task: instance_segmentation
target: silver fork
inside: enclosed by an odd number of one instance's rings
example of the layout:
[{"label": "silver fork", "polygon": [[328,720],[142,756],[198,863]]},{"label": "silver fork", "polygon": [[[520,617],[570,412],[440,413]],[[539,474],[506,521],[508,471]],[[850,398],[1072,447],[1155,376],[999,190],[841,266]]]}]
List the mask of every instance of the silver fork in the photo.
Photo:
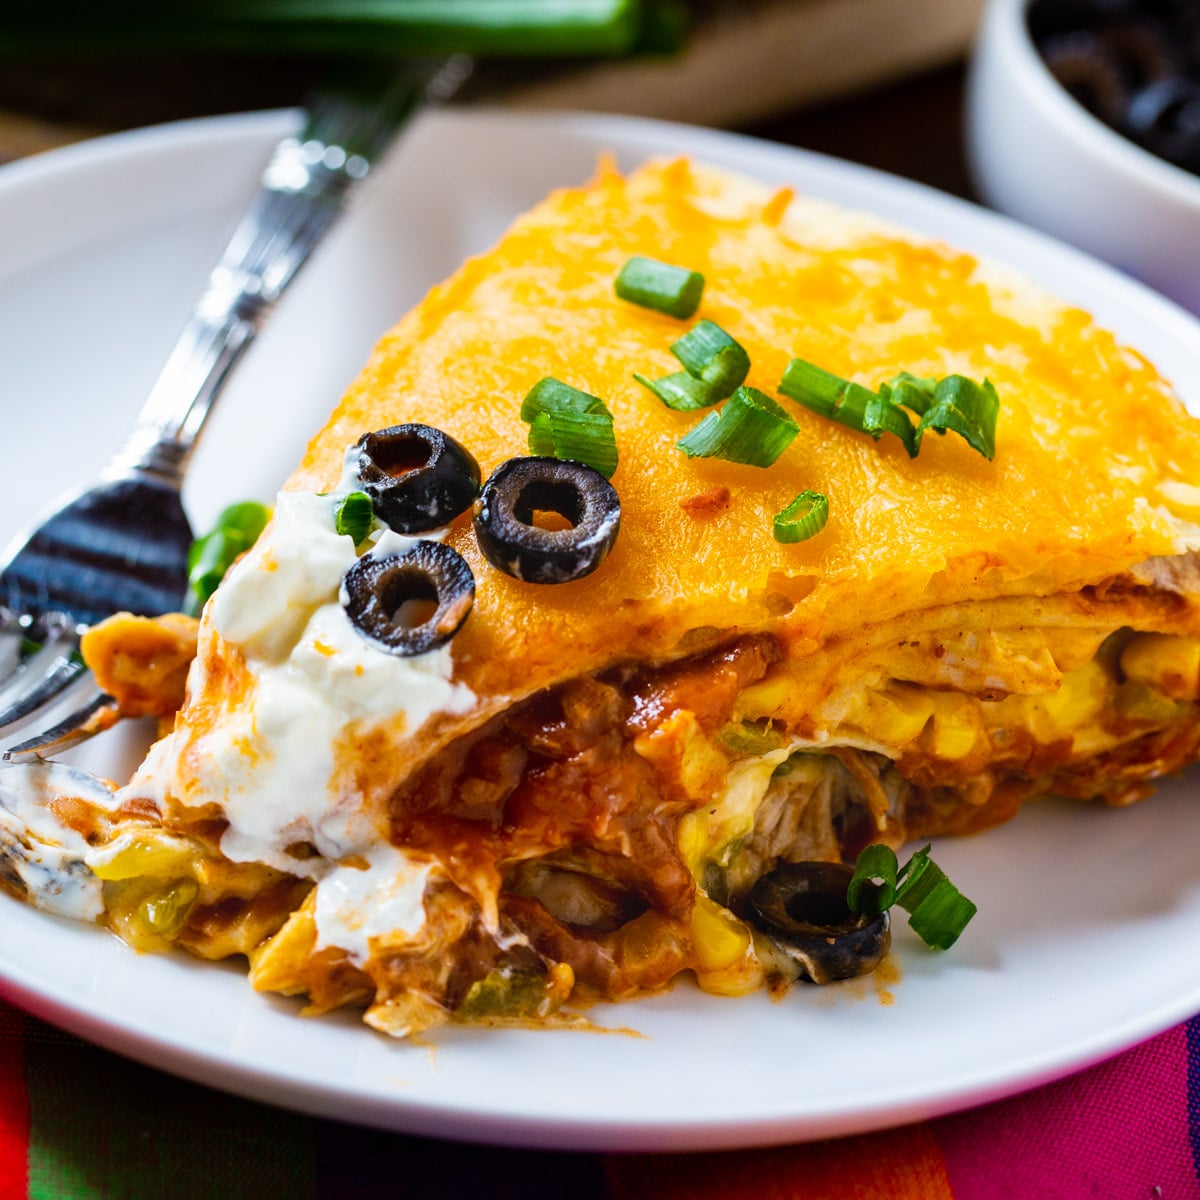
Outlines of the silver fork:
[{"label": "silver fork", "polygon": [[235,231],[124,444],[93,487],[70,496],[10,545],[0,560],[0,737],[34,722],[70,699],[74,706],[62,720],[4,751],[5,760],[22,761],[57,753],[112,725],[117,716],[116,700],[102,692],[79,656],[79,639],[88,626],[120,610],[150,616],[178,610],[184,601],[192,532],[180,499],[182,479],[202,428],[229,375],[285,289],[341,211],[346,196],[418,108],[448,98],[469,75],[471,60],[455,56],[435,62],[413,62],[379,80],[367,73],[351,87],[331,88],[311,104],[303,131],[280,142],[264,172],[259,191]]}]

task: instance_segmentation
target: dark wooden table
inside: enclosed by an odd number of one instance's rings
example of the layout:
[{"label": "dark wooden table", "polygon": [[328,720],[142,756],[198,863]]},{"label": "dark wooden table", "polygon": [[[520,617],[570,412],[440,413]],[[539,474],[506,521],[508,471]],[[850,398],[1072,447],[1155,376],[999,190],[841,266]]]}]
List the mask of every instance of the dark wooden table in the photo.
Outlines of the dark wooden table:
[{"label": "dark wooden table", "polygon": [[745,128],[744,132],[868,165],[963,197],[978,199],[965,161],[962,118],[965,64],[957,64],[842,100],[779,115]]},{"label": "dark wooden table", "polygon": [[[0,72],[0,163],[87,136],[188,117],[298,105],[327,64],[312,60],[241,58],[230,60],[107,60],[91,62],[3,63]],[[964,70],[961,63],[831,102],[782,113],[741,128],[744,132],[881,168],[959,195],[973,196],[963,155],[961,114]]]}]

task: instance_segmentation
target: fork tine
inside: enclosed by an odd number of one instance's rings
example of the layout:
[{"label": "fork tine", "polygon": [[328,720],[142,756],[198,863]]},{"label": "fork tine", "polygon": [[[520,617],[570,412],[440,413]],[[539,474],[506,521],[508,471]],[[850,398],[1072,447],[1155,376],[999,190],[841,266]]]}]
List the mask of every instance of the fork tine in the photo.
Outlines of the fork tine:
[{"label": "fork tine", "polygon": [[7,703],[0,710],[0,730],[21,721],[58,699],[70,685],[83,676],[87,669],[75,650],[75,638],[62,638],[38,651],[12,675],[21,677],[6,687],[0,695],[0,704],[7,698]]},{"label": "fork tine", "polygon": [[89,699],[75,709],[56,725],[10,748],[0,756],[5,762],[20,763],[48,757],[66,750],[111,727],[118,719],[118,702],[94,685]]},{"label": "fork tine", "polygon": [[78,645],[78,632],[75,623],[63,613],[52,612],[38,618],[28,614],[17,616],[6,609],[10,619],[6,622],[0,620],[0,639],[9,645],[0,649],[0,655],[5,669],[0,672],[0,709],[18,686],[24,687],[41,672],[45,670],[48,658],[38,659],[39,652],[68,645],[72,650]]},{"label": "fork tine", "polygon": [[25,626],[28,622],[23,622],[18,615],[0,605],[0,687],[6,685],[9,676],[19,668],[26,655],[27,640]]}]

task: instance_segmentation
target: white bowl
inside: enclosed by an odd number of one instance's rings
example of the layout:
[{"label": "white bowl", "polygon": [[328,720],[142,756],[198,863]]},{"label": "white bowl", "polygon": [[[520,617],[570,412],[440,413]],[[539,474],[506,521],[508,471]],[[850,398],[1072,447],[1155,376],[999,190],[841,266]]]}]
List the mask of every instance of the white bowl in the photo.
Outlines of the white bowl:
[{"label": "white bowl", "polygon": [[1200,178],[1160,159],[1108,128],[1065,91],[1052,76],[1032,43],[1025,17],[1030,0],[990,0],[979,34],[967,92],[967,144],[970,163],[982,196],[995,208],[1083,248],[1135,276],[1192,310],[1200,313]]}]

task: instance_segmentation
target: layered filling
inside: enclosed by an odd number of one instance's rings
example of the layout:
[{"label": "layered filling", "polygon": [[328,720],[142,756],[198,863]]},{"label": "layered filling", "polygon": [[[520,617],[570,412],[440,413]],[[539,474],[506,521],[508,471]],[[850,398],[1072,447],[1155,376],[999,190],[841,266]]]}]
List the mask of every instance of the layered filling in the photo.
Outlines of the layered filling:
[{"label": "layered filling", "polygon": [[[930,608],[892,621],[790,644],[788,623],[741,634],[696,629],[686,640],[704,650],[665,664],[621,663],[527,696],[480,701],[456,676],[450,644],[399,656],[365,638],[348,617],[346,578],[412,542],[388,530],[341,532],[335,514],[346,486],[329,495],[283,494],[271,530],[230,572],[202,622],[183,712],[125,789],[82,789],[60,771],[31,769],[0,788],[0,883],[45,907],[99,920],[142,951],[182,947],[205,958],[247,955],[255,987],[308,997],[310,1012],[361,1004],[371,1025],[398,1036],[445,1022],[545,1021],[564,1007],[652,992],[687,970],[710,992],[739,993],[807,971],[762,920],[751,891],[787,864],[849,862],[868,844],[971,831],[1010,818],[1026,798],[1048,793],[1125,804],[1148,794],[1148,782],[1194,759],[1200,739],[1200,627],[1194,557],[1157,561],[1071,595],[1002,598]],[[179,698],[189,627],[170,617],[151,622],[124,617],[89,633],[88,662],[129,711],[166,717]],[[420,761],[411,757],[414,744],[436,748]]]},{"label": "layered filling", "polygon": [[[746,899],[755,882],[782,863],[851,860],[863,845],[979,829],[1010,817],[1027,797],[1052,793],[1124,804],[1146,795],[1149,781],[1194,760],[1200,740],[1200,639],[1164,631],[1189,624],[1185,598],[1163,588],[1117,585],[1068,597],[1002,601],[915,614],[906,633],[885,627],[858,631],[798,659],[772,634],[745,635],[705,654],[659,668],[619,667],[539,693],[450,744],[407,778],[388,786],[385,806],[368,822],[373,840],[332,850],[301,839],[287,849],[298,861],[234,860],[228,852],[232,818],[218,806],[161,805],[128,792],[107,808],[59,802],[58,817],[88,843],[86,862],[103,887],[104,921],[142,950],[180,945],[205,957],[247,954],[257,988],[307,996],[311,1012],[361,1004],[371,1025],[398,1036],[445,1021],[543,1021],[563,1007],[654,991],[689,970],[706,990],[736,994],[796,974],[795,965],[755,922]],[[344,794],[332,808],[346,812],[363,798]]]}]

